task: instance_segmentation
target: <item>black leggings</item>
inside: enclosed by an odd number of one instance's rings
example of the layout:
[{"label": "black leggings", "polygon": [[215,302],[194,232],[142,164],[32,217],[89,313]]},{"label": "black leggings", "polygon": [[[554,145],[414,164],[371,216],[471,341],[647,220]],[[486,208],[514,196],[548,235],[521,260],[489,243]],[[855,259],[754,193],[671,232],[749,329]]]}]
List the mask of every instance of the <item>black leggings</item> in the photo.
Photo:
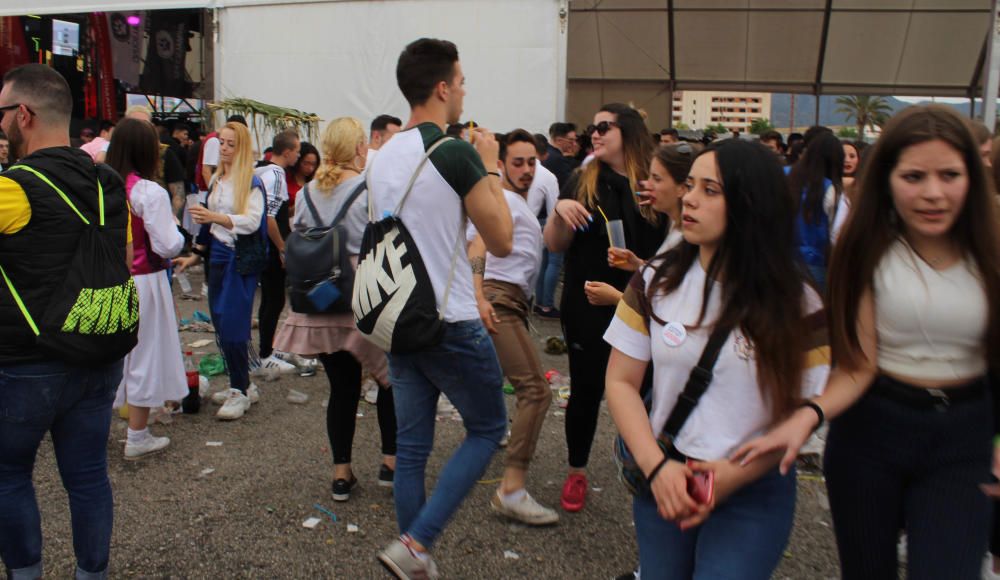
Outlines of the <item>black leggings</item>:
[{"label": "black leggings", "polygon": [[946,411],[910,407],[875,392],[879,382],[892,380],[881,376],[862,399],[830,425],[824,466],[843,579],[897,579],[897,541],[901,528],[907,532],[908,556],[908,579],[978,579],[991,525],[992,502],[978,487],[990,481],[993,425],[989,391],[984,389],[981,397],[952,404]]},{"label": "black leggings", "polygon": [[[362,367],[350,352],[341,351],[330,354],[320,354],[318,358],[323,365],[331,387],[331,394],[327,409],[327,431],[332,451],[334,464],[351,464],[352,449],[356,423],[356,415],[361,395],[361,385]],[[381,449],[383,455],[396,456],[396,419],[392,389],[380,388],[376,405],[378,422],[381,435]]]},{"label": "black leggings", "polygon": [[260,279],[261,295],[258,312],[259,326],[259,354],[262,359],[270,356],[273,350],[273,341],[280,315],[285,305],[285,272],[281,265],[277,250],[272,244],[269,249],[268,266],[261,272]]},{"label": "black leggings", "polygon": [[569,341],[569,360],[571,384],[571,393],[566,410],[565,427],[569,466],[573,468],[583,468],[587,466],[598,421],[601,403],[605,388],[605,376],[611,347],[598,336],[597,340],[585,341]]}]

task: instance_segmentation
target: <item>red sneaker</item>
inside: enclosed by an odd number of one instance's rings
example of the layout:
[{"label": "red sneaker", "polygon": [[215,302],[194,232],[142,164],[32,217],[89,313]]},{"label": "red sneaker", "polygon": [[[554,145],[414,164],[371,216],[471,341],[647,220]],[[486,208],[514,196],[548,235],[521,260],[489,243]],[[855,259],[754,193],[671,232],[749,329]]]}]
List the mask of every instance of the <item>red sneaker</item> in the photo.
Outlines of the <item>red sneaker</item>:
[{"label": "red sneaker", "polygon": [[564,510],[568,512],[577,512],[583,509],[586,498],[588,485],[586,476],[581,473],[572,473],[568,475],[563,487],[561,497],[561,504]]}]

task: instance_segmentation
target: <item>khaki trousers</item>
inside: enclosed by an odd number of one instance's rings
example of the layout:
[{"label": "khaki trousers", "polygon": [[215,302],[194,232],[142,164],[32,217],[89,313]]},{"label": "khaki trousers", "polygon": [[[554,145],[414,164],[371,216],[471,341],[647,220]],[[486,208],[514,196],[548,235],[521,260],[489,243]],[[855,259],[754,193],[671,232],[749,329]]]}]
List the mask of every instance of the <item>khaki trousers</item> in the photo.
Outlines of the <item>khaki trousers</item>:
[{"label": "khaki trousers", "polygon": [[503,372],[515,389],[516,407],[505,459],[505,466],[527,469],[535,450],[541,428],[552,399],[552,395],[535,346],[528,331],[529,303],[519,285],[487,279],[483,284],[485,297],[493,306],[499,320],[496,325],[499,334],[491,335]]}]

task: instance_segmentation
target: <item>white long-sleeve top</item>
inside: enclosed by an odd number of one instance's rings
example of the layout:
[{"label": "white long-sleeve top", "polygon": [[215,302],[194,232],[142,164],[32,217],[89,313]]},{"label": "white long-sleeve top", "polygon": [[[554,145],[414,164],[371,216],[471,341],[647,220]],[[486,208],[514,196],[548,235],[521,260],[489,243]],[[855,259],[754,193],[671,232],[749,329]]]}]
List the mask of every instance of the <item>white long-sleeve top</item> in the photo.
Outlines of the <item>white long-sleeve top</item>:
[{"label": "white long-sleeve top", "polygon": [[149,236],[152,251],[158,256],[167,259],[177,256],[183,248],[184,238],[178,230],[174,220],[169,193],[155,182],[143,179],[135,183],[130,193],[130,204],[132,213],[143,220],[144,227]]},{"label": "white long-sleeve top", "polygon": [[251,191],[248,201],[246,212],[242,214],[235,214],[234,209],[234,193],[231,181],[227,179],[215,181],[208,199],[208,210],[227,215],[233,223],[233,229],[228,229],[219,224],[212,224],[210,232],[216,239],[234,249],[236,236],[242,234],[252,234],[258,231],[264,210],[265,201],[263,193],[258,188]]}]

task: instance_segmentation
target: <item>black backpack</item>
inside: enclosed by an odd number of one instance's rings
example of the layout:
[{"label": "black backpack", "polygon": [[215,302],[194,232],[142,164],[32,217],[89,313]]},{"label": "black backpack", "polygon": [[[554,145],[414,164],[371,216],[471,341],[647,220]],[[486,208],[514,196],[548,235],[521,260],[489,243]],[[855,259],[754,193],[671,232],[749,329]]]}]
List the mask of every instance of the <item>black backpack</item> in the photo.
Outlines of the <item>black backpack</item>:
[{"label": "black backpack", "polygon": [[[349,196],[329,226],[314,227],[290,233],[285,246],[286,285],[288,289],[290,306],[294,312],[306,314],[350,312],[355,273],[347,247],[348,231],[340,223],[357,199],[367,188],[366,182],[362,181]],[[315,223],[322,223],[318,212],[309,194],[309,184],[305,185],[301,195]]]},{"label": "black backpack", "polygon": [[[403,221],[398,217],[424,165],[437,147],[453,138],[445,137],[440,139],[427,150],[411,178],[404,195],[393,213],[379,221],[374,221],[374,194],[369,181],[369,223],[366,227],[361,247],[352,298],[356,327],[365,338],[383,350],[395,354],[417,351],[441,343],[444,331],[444,318],[458,254],[464,234],[464,228],[460,228],[442,307],[438,310],[434,290],[418,249]],[[371,167],[366,178],[371,180]]]},{"label": "black backpack", "polygon": [[[139,317],[138,294],[122,251],[105,227],[103,186],[98,176],[97,183],[100,213],[88,219],[67,195],[38,170],[25,165],[15,165],[9,169],[28,171],[54,190],[85,224],[62,285],[54,290],[45,313],[36,321],[22,301],[7,273],[0,267],[4,281],[36,338],[36,344],[46,356],[78,366],[100,366],[120,360],[137,345]],[[91,223],[96,218],[98,225]]]}]

